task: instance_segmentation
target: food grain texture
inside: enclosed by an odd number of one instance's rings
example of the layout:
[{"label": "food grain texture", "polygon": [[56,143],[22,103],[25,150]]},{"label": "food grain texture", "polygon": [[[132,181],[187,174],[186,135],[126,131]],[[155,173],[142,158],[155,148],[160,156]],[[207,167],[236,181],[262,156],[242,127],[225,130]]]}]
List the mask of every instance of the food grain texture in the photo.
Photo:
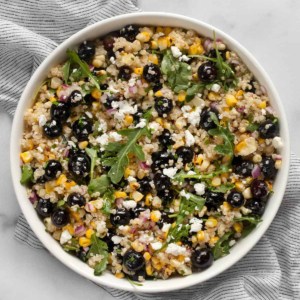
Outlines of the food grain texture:
[{"label": "food grain texture", "polygon": [[213,35],[205,38],[193,31],[180,28],[128,26],[92,41],[85,41],[75,49],[67,50],[67,60],[51,69],[34,100],[33,106],[26,111],[24,118],[24,131],[21,143],[21,183],[26,186],[29,199],[44,223],[46,230],[68,252],[94,268],[95,276],[109,270],[118,278],[126,278],[132,282],[156,278],[166,279],[172,276],[185,276],[209,268],[214,261],[228,254],[232,246],[259,224],[272,189],[273,182],[281,165],[280,151],[283,145],[279,133],[279,120],[270,104],[266,89],[260,84],[235,52]]}]

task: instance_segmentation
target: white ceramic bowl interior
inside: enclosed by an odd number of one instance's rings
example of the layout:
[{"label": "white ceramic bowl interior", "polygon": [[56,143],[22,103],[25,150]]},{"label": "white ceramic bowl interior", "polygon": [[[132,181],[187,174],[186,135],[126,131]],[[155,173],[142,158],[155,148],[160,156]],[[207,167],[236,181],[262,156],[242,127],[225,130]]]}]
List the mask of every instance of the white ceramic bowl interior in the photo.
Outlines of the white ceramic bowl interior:
[{"label": "white ceramic bowl interior", "polygon": [[[35,72],[25,88],[18,105],[14,118],[11,137],[11,170],[14,187],[21,209],[34,232],[47,249],[58,259],[71,269],[98,284],[119,289],[137,292],[147,292],[151,293],[171,291],[184,288],[207,280],[217,275],[233,265],[245,255],[259,240],[270,225],[278,210],[283,197],[288,177],[290,146],[287,122],[279,97],[270,79],[258,62],[245,48],[225,33],[203,22],[179,15],[163,13],[134,13],[136,14],[123,15],[102,21],[85,28],[72,36],[56,48],[43,62]],[[284,145],[282,152],[283,161],[282,168],[278,173],[274,186],[274,192],[269,201],[263,216],[263,220],[251,234],[237,243],[231,250],[229,255],[218,260],[208,269],[200,273],[196,273],[186,277],[171,278],[162,282],[161,280],[144,282],[142,286],[134,286],[125,279],[120,280],[107,271],[101,276],[93,276],[93,270],[89,266],[71,255],[67,254],[55,240],[46,232],[43,224],[27,197],[25,188],[19,182],[21,174],[19,157],[20,147],[20,141],[23,129],[23,115],[25,110],[32,105],[32,99],[51,67],[66,59],[66,50],[76,46],[85,40],[92,40],[122,27],[128,24],[155,25],[181,27],[194,30],[204,36],[212,37],[215,30],[217,38],[221,38],[229,48],[237,52],[261,84],[265,86],[273,106],[277,112],[280,120],[280,132]]]}]

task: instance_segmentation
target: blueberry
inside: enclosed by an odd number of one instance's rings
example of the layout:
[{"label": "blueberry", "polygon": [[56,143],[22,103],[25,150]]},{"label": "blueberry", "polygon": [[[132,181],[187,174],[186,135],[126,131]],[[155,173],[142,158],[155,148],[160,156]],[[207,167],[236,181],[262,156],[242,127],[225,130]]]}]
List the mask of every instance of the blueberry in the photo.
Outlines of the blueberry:
[{"label": "blueberry", "polygon": [[137,26],[135,25],[128,25],[124,27],[120,30],[120,36],[123,37],[127,40],[131,42],[135,41],[136,37],[139,32],[139,30]]},{"label": "blueberry", "polygon": [[150,63],[151,64],[147,64],[143,69],[143,76],[146,81],[150,83],[155,83],[159,82],[161,77],[161,73],[160,69],[156,64]]},{"label": "blueberry", "polygon": [[68,163],[68,167],[70,174],[71,172],[73,176],[78,178],[81,177],[85,177],[89,174],[90,170],[90,164],[91,166],[90,158],[84,153],[79,152],[75,154],[70,156]]},{"label": "blueberry", "polygon": [[110,34],[106,35],[103,39],[103,45],[105,50],[108,51],[112,50],[114,46],[115,41],[115,37],[116,39],[119,35],[119,32],[111,32]]},{"label": "blueberry", "polygon": [[176,154],[180,159],[181,157],[182,161],[184,164],[192,162],[194,155],[194,154],[193,150],[189,147],[185,146],[181,146],[176,150]]},{"label": "blueberry", "polygon": [[78,49],[78,55],[80,59],[85,61],[89,63],[95,54],[95,47],[94,43],[87,41],[86,41],[81,44],[80,45]]},{"label": "blueberry", "polygon": [[51,216],[51,220],[54,225],[58,228],[62,228],[63,227],[69,223],[70,219],[69,215],[67,211],[63,209],[56,209],[52,214]]},{"label": "blueberry", "polygon": [[261,171],[266,179],[274,179],[276,175],[277,171],[277,170],[275,167],[275,161],[271,158],[273,157],[268,156],[264,156],[261,161],[260,166]]},{"label": "blueberry", "polygon": [[191,259],[193,268],[197,269],[202,270],[206,269],[212,265],[213,261],[213,255],[211,250],[207,248],[203,249],[195,250],[192,254]]},{"label": "blueberry", "polygon": [[[217,58],[217,54],[215,49],[211,49],[208,54],[207,56],[211,58]],[[223,59],[224,60],[226,60],[226,50],[218,50],[219,53]]]},{"label": "blueberry", "polygon": [[265,122],[261,123],[258,129],[260,137],[265,139],[269,139],[273,138],[279,134],[279,127],[278,122],[274,122],[271,120],[266,120]]},{"label": "blueberry", "polygon": [[77,106],[78,105],[83,102],[83,97],[80,91],[76,90],[75,90],[73,91],[72,91],[68,98],[68,103],[73,107]]},{"label": "blueberry", "polygon": [[54,206],[49,200],[41,198],[39,198],[37,202],[36,210],[39,215],[43,217],[49,217],[51,214],[53,210]]},{"label": "blueberry", "polygon": [[145,264],[145,260],[142,253],[137,252],[133,250],[129,250],[124,254],[123,259],[123,263],[126,268],[130,271],[135,271],[139,270],[143,268]]},{"label": "blueberry", "polygon": [[243,206],[244,202],[244,198],[243,194],[237,191],[234,190],[230,192],[227,197],[227,201],[231,206],[235,208],[239,208],[239,207]]},{"label": "blueberry", "polygon": [[254,179],[251,184],[250,189],[251,187],[251,192],[254,198],[259,199],[265,199],[268,194],[268,189],[267,185],[264,181],[256,179]]},{"label": "blueberry", "polygon": [[100,84],[100,88],[102,91],[107,90],[109,86],[108,85],[108,84],[103,83],[105,84]]},{"label": "blueberry", "polygon": [[131,78],[132,70],[130,67],[126,66],[123,66],[119,68],[118,79],[125,80],[123,81],[127,81]]},{"label": "blueberry", "polygon": [[133,208],[131,212],[132,218],[138,218],[141,212],[145,211],[147,209],[139,205],[137,206],[134,208]]},{"label": "blueberry", "polygon": [[110,217],[111,224],[114,226],[125,225],[129,224],[131,218],[131,214],[130,211],[123,208],[119,208],[121,209],[117,209],[115,214],[111,214]]},{"label": "blueberry", "polygon": [[219,112],[215,109],[206,107],[206,108],[203,109],[200,114],[200,124],[199,122],[200,128],[201,128],[207,131],[211,129],[213,129],[217,127],[217,126],[211,118],[211,113],[214,113],[217,117],[218,119]]},{"label": "blueberry", "polygon": [[170,203],[174,198],[175,196],[173,190],[171,190],[167,188],[168,189],[162,189],[157,191],[157,196],[162,200],[164,205],[166,205]]},{"label": "blueberry", "polygon": [[80,207],[84,206],[86,202],[86,201],[85,197],[78,193],[75,192],[70,194],[69,195],[67,199],[67,202],[68,206],[72,207],[73,206],[78,205]]},{"label": "blueberry", "polygon": [[202,64],[201,64],[197,72],[198,72],[198,76],[200,80],[206,83],[210,83],[216,80],[218,72],[216,66],[211,62],[206,62]]},{"label": "blueberry", "polygon": [[253,175],[251,174],[254,167],[254,165],[251,161],[243,160],[242,159],[240,156],[234,158],[232,163],[233,167],[233,171],[237,174],[245,177],[249,176]]},{"label": "blueberry", "polygon": [[252,214],[260,216],[262,215],[265,209],[265,202],[257,199],[251,199],[246,202],[245,207],[248,209],[250,209]]},{"label": "blueberry", "polygon": [[155,82],[152,86],[153,92],[156,92],[162,89],[163,86],[161,82]]},{"label": "blueberry", "polygon": [[62,166],[60,162],[56,160],[49,160],[45,168],[45,176],[47,180],[52,180],[56,178],[62,171]]},{"label": "blueberry", "polygon": [[88,258],[87,254],[89,253],[85,251],[84,252],[83,248],[80,248],[79,251],[76,252],[76,257],[80,259],[81,261],[86,262],[87,262]]},{"label": "blueberry", "polygon": [[205,200],[206,199],[205,203],[206,207],[210,210],[211,209],[216,209],[223,203],[224,199],[224,194],[220,192],[207,191],[204,195]]},{"label": "blueberry", "polygon": [[59,121],[62,122],[66,121],[69,117],[71,112],[70,104],[68,103],[63,102],[59,102],[55,104],[53,103],[51,107],[50,112],[51,118]]},{"label": "blueberry", "polygon": [[120,100],[119,96],[117,95],[111,95],[107,96],[106,100],[107,101],[102,104],[104,105],[106,109],[111,109],[112,107],[112,102],[116,102]]},{"label": "blueberry", "polygon": [[159,221],[160,222],[157,222],[158,227],[161,228],[162,228],[164,223],[171,224],[173,223],[175,219],[172,217],[169,216],[173,213],[169,212],[166,212],[164,211],[162,212],[161,213],[161,217]]},{"label": "blueberry", "polygon": [[86,105],[90,105],[93,103],[91,102],[98,101],[90,94],[86,94],[84,97],[84,102]]},{"label": "blueberry", "polygon": [[62,125],[60,122],[60,121],[52,119],[53,120],[47,121],[43,128],[44,133],[47,137],[52,139],[53,138],[59,137],[62,133]]},{"label": "blueberry", "polygon": [[140,106],[137,110],[137,111],[133,116],[134,123],[135,125],[139,123],[141,118],[143,117],[144,113],[143,109],[140,108]]},{"label": "blueberry", "polygon": [[74,135],[77,139],[79,141],[84,141],[88,140],[89,134],[91,134],[93,131],[93,125],[91,121],[88,118],[84,117],[80,117],[79,119],[74,122],[72,126],[72,130]]},{"label": "blueberry", "polygon": [[131,280],[136,281],[143,281],[146,277],[147,276],[146,273],[145,268],[141,268],[143,269],[140,269],[134,272],[134,274],[127,274],[127,275]]},{"label": "blueberry", "polygon": [[172,184],[169,177],[161,173],[156,173],[153,179],[154,183],[155,186],[157,191],[159,191],[168,190],[171,186]]},{"label": "blueberry", "polygon": [[175,143],[172,139],[172,137],[171,133],[168,129],[164,129],[162,133],[158,138],[159,142],[161,143],[163,147],[167,147],[174,144]]},{"label": "blueberry", "polygon": [[105,237],[102,238],[102,240],[106,243],[108,247],[108,251],[111,252],[113,251],[115,245],[113,241],[112,242],[112,237],[116,234],[113,231],[109,230],[108,231]]},{"label": "blueberry", "polygon": [[252,78],[249,83],[250,87],[248,89],[248,87],[244,90],[247,92],[256,93],[256,89],[254,84],[255,82]]},{"label": "blueberry", "polygon": [[152,154],[152,163],[151,167],[153,171],[156,171],[161,170],[165,168],[171,167],[174,165],[175,161],[175,160],[174,156],[170,153],[166,151],[158,151],[153,153]]},{"label": "blueberry", "polygon": [[164,97],[157,97],[159,98],[155,98],[155,102],[154,107],[160,117],[161,117],[165,114],[167,114],[171,112],[173,108],[173,104],[172,100]]},{"label": "blueberry", "polygon": [[151,182],[151,178],[149,177],[144,177],[143,179],[139,180],[138,181],[139,185],[140,185],[138,189],[139,192],[145,195],[146,194],[150,192],[151,192],[152,188],[150,182]]}]

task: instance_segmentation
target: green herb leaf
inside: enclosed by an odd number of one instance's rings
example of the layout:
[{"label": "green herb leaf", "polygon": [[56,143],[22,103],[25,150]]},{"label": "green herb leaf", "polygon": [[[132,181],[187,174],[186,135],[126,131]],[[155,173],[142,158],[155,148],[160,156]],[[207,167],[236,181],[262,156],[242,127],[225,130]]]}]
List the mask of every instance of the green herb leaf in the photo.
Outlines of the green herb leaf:
[{"label": "green herb leaf", "polygon": [[213,253],[214,259],[216,260],[228,254],[229,254],[230,245],[229,247],[230,238],[233,234],[233,232],[231,231],[229,231],[220,238],[217,242],[212,251]]},{"label": "green herb leaf", "polygon": [[255,123],[252,123],[248,125],[246,129],[248,131],[252,132],[256,131],[259,127],[259,124]]},{"label": "green herb leaf", "polygon": [[68,57],[73,61],[79,65],[82,71],[86,76],[90,78],[91,83],[97,88],[100,89],[99,83],[97,77],[92,74],[87,63],[81,60],[76,52],[73,50],[68,49],[67,52]]},{"label": "green herb leaf", "polygon": [[90,175],[90,179],[92,180],[94,175],[94,170],[97,158],[97,151],[95,149],[91,148],[86,148],[85,150],[89,157],[90,157],[91,161]]},{"label": "green herb leaf", "polygon": [[88,186],[88,193],[91,194],[98,192],[102,195],[106,192],[110,185],[110,181],[107,175],[101,175],[101,176],[91,180]]},{"label": "green herb leaf", "polygon": [[77,239],[73,238],[65,244],[64,243],[63,248],[66,252],[73,251],[79,251],[80,247]]},{"label": "green herb leaf", "polygon": [[126,277],[126,278],[129,282],[131,284],[135,286],[143,286],[143,284],[139,282],[131,280],[129,277]]},{"label": "green herb leaf", "polygon": [[21,177],[20,182],[22,185],[28,185],[33,182],[33,173],[34,173],[31,167],[32,166],[27,165],[23,165],[21,169],[22,173]]},{"label": "green herb leaf", "polygon": [[65,84],[68,84],[70,71],[70,64],[71,66],[70,60],[67,60],[63,66],[62,68],[63,74],[63,79]]},{"label": "green herb leaf", "polygon": [[114,190],[112,189],[108,189],[103,196],[104,203],[101,209],[104,214],[109,215],[110,215],[112,207],[112,203],[113,204],[115,199],[114,194]]},{"label": "green herb leaf", "polygon": [[61,207],[65,205],[66,202],[62,199],[63,200],[59,200],[57,203],[57,207]]},{"label": "green herb leaf", "polygon": [[248,216],[243,216],[245,217],[235,218],[234,219],[235,222],[246,221],[252,224],[256,225],[260,223],[261,221],[262,223],[262,219],[258,217]]},{"label": "green herb leaf", "polygon": [[109,167],[113,166],[116,162],[117,161],[117,157],[110,157],[102,159],[101,164],[102,162],[102,166]]},{"label": "green herb leaf", "polygon": [[223,184],[215,188],[213,187],[210,188],[211,191],[216,192],[225,193],[230,190],[234,188],[235,186],[236,185],[229,183],[225,183],[227,184]]}]

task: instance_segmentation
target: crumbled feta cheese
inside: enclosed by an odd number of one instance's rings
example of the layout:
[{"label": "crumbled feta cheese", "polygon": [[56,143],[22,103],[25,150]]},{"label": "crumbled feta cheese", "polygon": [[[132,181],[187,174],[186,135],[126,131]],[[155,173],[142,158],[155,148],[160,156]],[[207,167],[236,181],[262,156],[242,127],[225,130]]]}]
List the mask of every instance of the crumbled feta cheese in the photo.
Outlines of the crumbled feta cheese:
[{"label": "crumbled feta cheese", "polygon": [[43,151],[44,151],[42,147],[38,146],[37,149],[39,152],[43,153]]},{"label": "crumbled feta cheese", "polygon": [[237,242],[235,240],[231,240],[229,243],[229,246],[231,247]]},{"label": "crumbled feta cheese", "polygon": [[132,209],[136,207],[137,205],[137,203],[133,200],[129,200],[127,201],[123,201],[123,207],[124,207],[129,210],[130,209]]},{"label": "crumbled feta cheese", "polygon": [[92,113],[88,111],[85,112],[85,113],[88,117],[92,119],[93,117]]},{"label": "crumbled feta cheese", "polygon": [[102,233],[106,231],[106,222],[104,221],[99,221],[98,223],[97,221],[96,228],[96,229],[98,233]]},{"label": "crumbled feta cheese", "polygon": [[173,56],[176,58],[180,57],[182,54],[183,53],[179,50],[180,49],[175,46],[171,46],[171,51]]},{"label": "crumbled feta cheese", "polygon": [[109,137],[112,141],[117,142],[121,141],[122,140],[122,136],[116,132],[110,132],[109,135]]},{"label": "crumbled feta cheese", "polygon": [[194,186],[194,188],[196,192],[197,195],[203,195],[205,192],[205,184],[203,183],[196,183]]},{"label": "crumbled feta cheese", "polygon": [[150,122],[148,126],[150,129],[151,130],[154,132],[158,131],[161,127],[162,126],[158,123],[154,121],[152,122]]},{"label": "crumbled feta cheese", "polygon": [[189,175],[195,175],[197,173],[191,170],[186,173]]},{"label": "crumbled feta cheese", "polygon": [[97,137],[96,139],[97,143],[99,143],[101,147],[100,146],[100,150],[104,151],[102,150],[104,150],[104,146],[105,146],[108,144],[108,140],[109,136],[105,133],[103,134],[102,135]]},{"label": "crumbled feta cheese", "polygon": [[175,175],[177,171],[177,168],[175,167],[171,167],[169,168],[163,169],[163,174],[171,178],[173,178]]},{"label": "crumbled feta cheese", "polygon": [[191,232],[197,232],[201,230],[202,228],[202,220],[201,220],[197,218],[191,218],[190,221],[191,226],[190,231]]},{"label": "crumbled feta cheese", "polygon": [[247,156],[253,153],[257,150],[257,142],[255,138],[251,137],[250,137],[248,138],[247,138],[241,142],[236,146],[238,149],[237,153],[242,156]]},{"label": "crumbled feta cheese", "polygon": [[187,194],[185,190],[182,190],[180,193],[181,196],[187,198],[185,199],[189,199],[190,198],[190,194],[188,192]]},{"label": "crumbled feta cheese", "polygon": [[72,239],[72,237],[68,230],[64,230],[61,235],[60,240],[60,244],[64,244],[68,242],[68,241]]},{"label": "crumbled feta cheese", "polygon": [[153,242],[155,243],[151,243],[151,246],[153,250],[158,250],[162,248],[162,243],[160,242]]},{"label": "crumbled feta cheese", "polygon": [[140,119],[140,122],[134,127],[137,128],[144,128],[146,125],[146,119]]},{"label": "crumbled feta cheese", "polygon": [[191,59],[187,56],[185,55],[181,55],[183,56],[179,57],[179,61],[183,61],[186,62],[190,60]]},{"label": "crumbled feta cheese", "polygon": [[112,56],[111,55],[110,59],[109,59],[112,64],[116,64],[114,63],[116,62],[114,57]]},{"label": "crumbled feta cheese", "polygon": [[46,115],[40,115],[38,119],[39,122],[39,126],[42,127],[46,124],[47,120],[45,116]]},{"label": "crumbled feta cheese", "polygon": [[272,141],[272,145],[273,145],[275,149],[281,150],[283,146],[283,143],[281,137],[276,136],[278,137],[274,137]]},{"label": "crumbled feta cheese", "polygon": [[191,134],[189,130],[185,130],[185,141],[187,146],[191,146],[195,144],[195,139],[193,135]]},{"label": "crumbled feta cheese", "polygon": [[171,224],[167,223],[163,223],[163,226],[161,230],[164,232],[168,232],[171,226]]},{"label": "crumbled feta cheese", "polygon": [[219,92],[219,91],[221,87],[220,85],[215,83],[215,85],[214,83],[211,87],[211,91],[216,92],[216,93]]},{"label": "crumbled feta cheese", "polygon": [[186,118],[191,125],[196,126],[198,125],[200,121],[200,117],[201,109],[200,107],[195,107],[194,111],[190,105],[186,105],[181,108],[181,109],[183,113],[184,118]]},{"label": "crumbled feta cheese", "polygon": [[137,181],[136,178],[132,177],[134,176],[129,176],[127,179],[128,182],[136,182]]},{"label": "crumbled feta cheese", "polygon": [[120,244],[121,240],[122,242],[122,237],[118,236],[114,236],[110,239],[112,240],[114,244]]},{"label": "crumbled feta cheese", "polygon": [[107,125],[106,121],[105,121],[102,119],[100,119],[99,122],[98,131],[105,133],[107,130]]},{"label": "crumbled feta cheese", "polygon": [[113,101],[112,104],[112,108],[117,109],[119,110],[114,114],[114,118],[122,122],[125,116],[125,115],[130,114],[134,115],[137,111],[137,105],[134,105],[129,102],[125,100],[123,101]]},{"label": "crumbled feta cheese", "polygon": [[165,251],[167,253],[175,256],[182,255],[186,254],[187,252],[186,248],[182,246],[180,246],[174,243],[170,243]]}]

